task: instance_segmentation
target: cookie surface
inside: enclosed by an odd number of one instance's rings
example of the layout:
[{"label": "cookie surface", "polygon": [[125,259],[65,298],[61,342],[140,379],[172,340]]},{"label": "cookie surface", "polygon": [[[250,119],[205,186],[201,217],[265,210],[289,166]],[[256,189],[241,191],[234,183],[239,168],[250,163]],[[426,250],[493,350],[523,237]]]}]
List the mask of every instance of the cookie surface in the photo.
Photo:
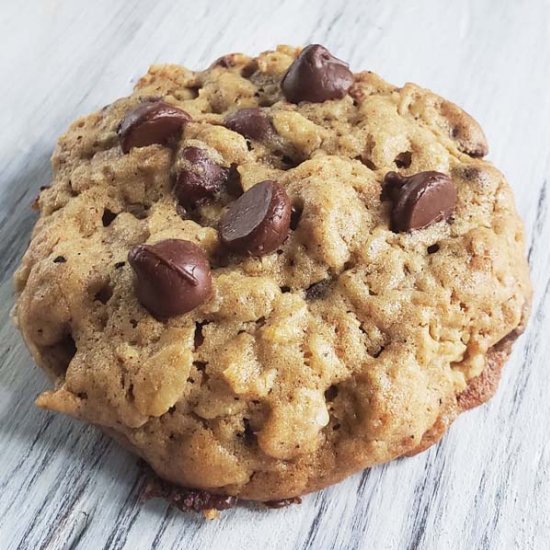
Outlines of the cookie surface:
[{"label": "cookie surface", "polygon": [[[39,405],[98,425],[145,459],[162,478],[186,487],[262,501],[286,499],[329,485],[360,469],[423,450],[440,438],[457,414],[488,399],[496,389],[498,374],[527,318],[531,294],[522,230],[510,189],[501,173],[483,158],[488,148],[479,125],[457,106],[411,83],[397,89],[369,71],[351,75],[340,61],[311,45],[303,51],[285,46],[253,58],[231,53],[198,73],[173,65],[153,66],[138,83],[133,94],[73,123],[60,139],[52,160],[53,182],[38,198],[40,217],[15,279],[18,296],[14,317],[35,360],[56,383],[38,398]],[[173,241],[191,242],[173,249]]]}]

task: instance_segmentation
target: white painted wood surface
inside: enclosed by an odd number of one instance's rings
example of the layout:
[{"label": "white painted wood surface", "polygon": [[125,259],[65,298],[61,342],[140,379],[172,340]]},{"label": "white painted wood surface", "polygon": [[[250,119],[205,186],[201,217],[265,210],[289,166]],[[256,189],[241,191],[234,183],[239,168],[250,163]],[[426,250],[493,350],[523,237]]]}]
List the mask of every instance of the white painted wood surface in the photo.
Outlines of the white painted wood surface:
[{"label": "white painted wood surface", "polygon": [[[550,548],[550,375],[548,367],[550,318],[550,218],[548,213],[550,165],[550,4],[542,0],[426,0],[420,1],[346,0],[313,1],[299,0],[152,1],[99,0],[0,0],[0,285],[0,549],[147,548],[270,549],[543,549]],[[536,291],[532,321],[506,368],[499,392],[490,404],[460,417],[440,445],[421,455],[367,471],[325,491],[305,498],[303,504],[274,512],[241,508],[224,513],[220,521],[210,522],[169,509],[163,501],[139,502],[142,481],[134,458],[91,427],[35,409],[32,401],[47,382],[35,367],[7,316],[12,301],[11,276],[28,240],[34,217],[29,206],[39,186],[49,182],[48,160],[57,137],[71,120],[128,93],[133,83],[151,63],[165,61],[200,69],[222,53],[233,51],[257,52],[281,43],[302,44],[324,42],[336,55],[350,61],[354,69],[372,69],[397,85],[409,80],[425,85],[465,107],[484,125],[491,147],[490,158],[505,172],[516,192],[518,207],[526,222],[530,263]]]}]

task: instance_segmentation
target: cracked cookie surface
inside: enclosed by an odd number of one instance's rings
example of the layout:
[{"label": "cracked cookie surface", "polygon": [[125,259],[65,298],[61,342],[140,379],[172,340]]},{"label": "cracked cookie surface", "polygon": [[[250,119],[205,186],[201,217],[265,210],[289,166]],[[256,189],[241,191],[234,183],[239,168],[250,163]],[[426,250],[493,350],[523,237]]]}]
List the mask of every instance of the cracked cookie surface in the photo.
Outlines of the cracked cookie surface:
[{"label": "cracked cookie surface", "polygon": [[[458,413],[487,399],[495,389],[499,370],[510,350],[509,335],[520,331],[528,315],[531,291],[523,247],[523,231],[509,187],[501,173],[483,158],[488,148],[479,124],[455,105],[411,83],[397,89],[369,71],[350,75],[333,59],[325,58],[346,89],[334,88],[300,102],[300,67],[295,65],[286,100],[280,84],[301,50],[284,46],[254,58],[230,53],[199,72],[172,65],[152,66],[131,95],[75,122],[60,139],[52,160],[53,182],[39,197],[40,216],[15,279],[18,296],[14,317],[34,358],[56,383],[38,398],[38,405],[99,425],[146,460],[161,477],[185,487],[265,501],[290,498],[331,484],[358,470],[421,450],[438,440]],[[128,253],[134,248],[172,239],[190,241],[203,251],[211,267],[212,290],[193,310],[166,318],[155,318],[138,300]],[[258,182],[275,182],[287,195],[292,208],[285,241],[261,256],[223,249],[218,228],[230,205]],[[454,207],[428,226],[400,233],[392,229],[392,202],[382,193],[387,172],[410,176],[429,170],[448,175],[457,193]],[[158,99],[176,110],[178,134],[149,145],[134,133],[121,142],[121,124],[128,112]],[[193,159],[201,159],[201,171],[194,170]]]}]

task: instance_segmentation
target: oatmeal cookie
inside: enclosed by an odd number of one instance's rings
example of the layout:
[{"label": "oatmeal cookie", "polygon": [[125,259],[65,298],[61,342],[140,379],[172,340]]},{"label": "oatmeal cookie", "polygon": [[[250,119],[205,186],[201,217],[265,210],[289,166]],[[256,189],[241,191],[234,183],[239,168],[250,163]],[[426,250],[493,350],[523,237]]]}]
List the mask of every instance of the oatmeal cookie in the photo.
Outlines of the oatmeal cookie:
[{"label": "oatmeal cookie", "polygon": [[[302,50],[285,46],[252,57],[230,53],[200,72],[173,65],[152,66],[131,95],[74,122],[59,141],[52,160],[53,182],[37,199],[40,216],[15,278],[18,299],[13,315],[35,360],[50,376],[55,386],[38,397],[38,405],[97,425],[142,457],[161,478],[189,489],[260,501],[281,501],[324,487],[358,470],[424,449],[436,441],[459,413],[488,399],[496,389],[500,369],[528,316],[531,293],[521,225],[506,178],[486,160],[487,142],[477,122],[456,105],[417,85],[392,86],[370,71],[355,73],[321,46],[311,45]],[[209,498],[200,496],[200,506],[209,506]]]}]

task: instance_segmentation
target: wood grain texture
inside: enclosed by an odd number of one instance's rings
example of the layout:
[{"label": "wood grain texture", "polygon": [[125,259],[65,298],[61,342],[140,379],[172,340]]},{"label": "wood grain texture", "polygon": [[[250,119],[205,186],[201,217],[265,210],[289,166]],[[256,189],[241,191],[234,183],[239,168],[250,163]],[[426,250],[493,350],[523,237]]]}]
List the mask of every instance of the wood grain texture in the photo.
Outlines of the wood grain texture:
[{"label": "wood grain texture", "polygon": [[[0,89],[2,101],[0,141],[0,549],[147,548],[272,549],[545,549],[550,547],[550,374],[548,370],[550,315],[550,100],[550,4],[543,0],[412,0],[407,2],[375,0],[268,0],[185,1],[63,0],[1,1],[0,6]],[[177,62],[198,69],[226,51],[258,52],[280,43],[300,44],[314,41],[324,43],[338,56],[350,61],[354,69],[372,69],[396,84],[414,80],[467,108],[485,128],[491,147],[490,159],[505,172],[515,190],[518,207],[526,223],[529,256],[536,293],[532,320],[508,364],[497,396],[487,405],[462,416],[439,445],[422,454],[364,472],[332,488],[305,498],[303,504],[276,511],[260,511],[246,507],[224,513],[220,521],[210,522],[169,509],[163,501],[140,502],[143,480],[134,458],[93,428],[34,408],[33,400],[47,382],[34,366],[8,316],[12,302],[11,275],[29,239],[34,215],[29,207],[40,186],[49,182],[49,158],[56,138],[71,120],[128,93],[134,81],[154,62]]]}]

